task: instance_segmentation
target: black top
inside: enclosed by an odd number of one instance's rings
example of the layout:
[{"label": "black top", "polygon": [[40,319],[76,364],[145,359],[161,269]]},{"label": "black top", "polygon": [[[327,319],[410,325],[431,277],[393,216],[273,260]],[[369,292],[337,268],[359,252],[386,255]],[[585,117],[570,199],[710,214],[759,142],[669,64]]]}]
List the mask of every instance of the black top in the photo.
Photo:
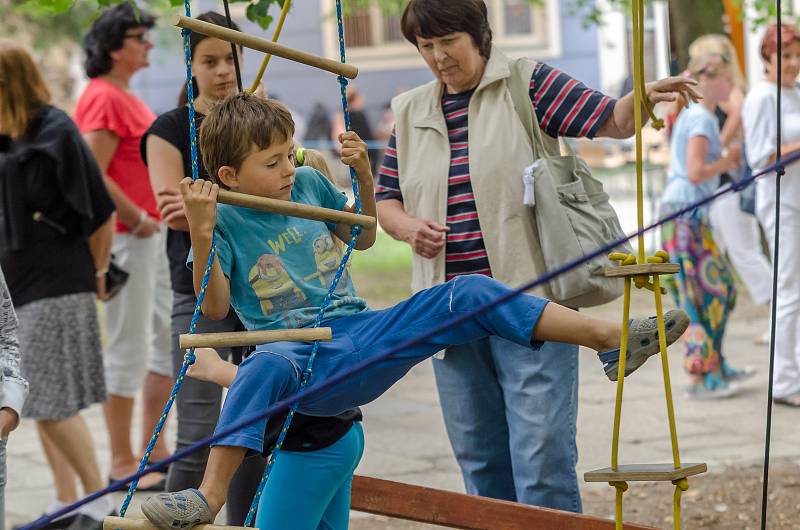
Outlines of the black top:
[{"label": "black top", "polygon": [[[142,159],[147,165],[146,140],[149,134],[153,134],[163,139],[178,149],[181,153],[183,164],[184,176],[192,176],[189,134],[188,106],[176,108],[161,115],[156,119],[142,137],[140,145]],[[187,267],[186,262],[191,244],[189,233],[168,228],[167,235],[167,255],[169,260],[171,281],[173,290],[178,293],[194,295],[193,279],[191,270]],[[198,150],[198,172],[199,178],[208,179],[207,174],[202,162],[202,157]],[[195,120],[198,131],[203,118],[202,114],[196,113]]]},{"label": "black top", "polygon": [[17,307],[37,300],[70,294],[96,291],[95,269],[88,243],[89,236],[108,220],[115,208],[102,179],[102,175],[91,152],[74,124],[66,114],[55,107],[45,106],[32,121],[25,138],[14,140],[7,136],[0,136],[0,261],[14,302]]},{"label": "black top", "polygon": [[[348,432],[354,421],[361,421],[362,415],[360,409],[353,409],[334,417],[318,417],[295,414],[290,428],[284,441],[283,449],[290,451],[311,451],[324,448],[333,444]],[[146,139],[149,134],[153,134],[167,141],[181,152],[183,163],[184,175],[191,176],[191,154],[189,136],[189,114],[188,107],[180,107],[160,115],[143,136],[140,145],[143,160],[147,163],[146,148]],[[180,293],[195,295],[191,270],[187,267],[186,262],[191,245],[189,233],[169,229],[167,236],[167,252],[170,265],[173,290]],[[265,433],[265,453],[269,453],[276,442],[287,413],[283,413],[271,418],[268,422]],[[207,178],[207,174],[202,162],[202,156],[198,150],[198,178]],[[196,123],[198,130],[204,116],[196,112]]]}]

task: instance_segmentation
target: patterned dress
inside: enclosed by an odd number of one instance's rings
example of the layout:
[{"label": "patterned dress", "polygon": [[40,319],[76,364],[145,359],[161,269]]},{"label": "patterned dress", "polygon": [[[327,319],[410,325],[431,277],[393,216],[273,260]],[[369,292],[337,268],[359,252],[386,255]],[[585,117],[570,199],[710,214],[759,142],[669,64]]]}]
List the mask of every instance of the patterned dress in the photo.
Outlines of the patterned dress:
[{"label": "patterned dress", "polygon": [[719,372],[723,360],[722,343],[728,318],[735,305],[736,293],[731,266],[726,256],[722,254],[714,241],[711,226],[704,211],[664,224],[661,232],[663,248],[669,253],[671,262],[681,265],[680,272],[665,279],[665,285],[680,308],[684,309],[690,317],[691,323],[683,338],[686,346],[685,367],[688,373],[698,375]]}]

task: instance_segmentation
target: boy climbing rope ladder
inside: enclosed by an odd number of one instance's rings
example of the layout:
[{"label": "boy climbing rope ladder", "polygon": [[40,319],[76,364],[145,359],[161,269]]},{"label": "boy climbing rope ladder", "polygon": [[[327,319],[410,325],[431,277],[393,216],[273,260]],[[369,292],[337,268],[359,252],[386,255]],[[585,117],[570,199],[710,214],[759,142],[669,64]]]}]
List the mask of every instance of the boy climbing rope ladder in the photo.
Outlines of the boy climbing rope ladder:
[{"label": "boy climbing rope ladder", "polygon": [[[331,233],[344,242],[350,239],[349,227],[224,205],[216,202],[219,187],[246,194],[346,211],[346,199],[323,175],[310,168],[294,169],[293,120],[282,104],[244,93],[230,96],[210,112],[203,124],[200,140],[205,166],[215,182],[186,179],[181,183],[195,262],[206,263],[216,240],[216,252],[201,309],[210,318],[224,318],[231,304],[249,330],[295,328],[311,326],[327,291],[314,276],[319,273],[315,251]],[[539,297],[521,294],[473,319],[469,319],[377,363],[336,388],[299,402],[298,412],[327,417],[375,400],[414,366],[444,348],[496,335],[526,347],[548,341],[575,343],[597,350],[609,379],[616,379],[621,328],[618,324],[591,318]],[[378,311],[368,310],[365,301],[356,296],[350,277],[342,278],[323,319],[332,331],[332,342],[320,342],[311,383],[318,383],[360,362],[378,356],[409,337],[423,334],[449,319],[483,305],[511,291],[510,287],[483,275],[467,275],[420,292],[393,307]],[[201,488],[157,495],[145,501],[141,510],[154,525],[161,529],[182,528],[212,522],[224,501],[231,477],[248,451],[264,451],[265,419],[219,439],[211,450]],[[282,342],[260,346],[234,373],[228,369],[215,382],[231,384],[218,424],[218,431],[297,392],[313,345],[306,343]],[[373,182],[366,145],[354,132],[342,133],[342,161],[356,170],[364,213],[375,216]],[[634,371],[659,350],[655,318],[630,320],[626,375]],[[677,341],[689,323],[686,313],[676,309],[665,316],[667,344]],[[362,230],[355,247],[363,251],[374,244],[376,227]],[[212,368],[198,365],[192,372],[205,378],[222,366],[215,363]],[[195,291],[200,291],[204,268],[194,267]],[[197,362],[214,362],[212,352],[201,352]]]}]

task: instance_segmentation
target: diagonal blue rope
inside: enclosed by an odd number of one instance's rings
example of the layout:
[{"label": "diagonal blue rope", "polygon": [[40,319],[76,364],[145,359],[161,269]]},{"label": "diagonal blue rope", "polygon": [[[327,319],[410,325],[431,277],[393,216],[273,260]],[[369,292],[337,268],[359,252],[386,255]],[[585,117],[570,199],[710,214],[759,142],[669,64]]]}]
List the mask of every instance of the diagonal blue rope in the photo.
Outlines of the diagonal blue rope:
[{"label": "diagonal blue rope", "polygon": [[[146,467],[159,438],[175,400],[184,380],[189,367],[195,360],[194,348],[190,348],[186,354],[180,371],[160,418],[155,428],[139,466],[137,473],[141,473]],[[187,88],[187,97],[189,108],[189,118],[192,177],[193,181],[198,179],[197,142],[194,99],[191,66],[190,30],[184,28],[182,32],[186,66]],[[215,238],[212,238],[212,244],[201,285],[197,301],[190,324],[189,333],[195,333],[198,320],[201,313],[201,307],[207,287],[215,255]],[[138,486],[138,478],[131,483],[120,510],[120,516],[124,517]],[[185,0],[185,11],[187,17],[191,16],[190,5],[190,0]]]},{"label": "diagonal blue rope", "polygon": [[689,205],[635,232],[608,243],[581,257],[571,261],[526,283],[498,298],[472,311],[444,322],[427,333],[410,339],[378,356],[356,364],[349,368],[316,385],[312,385],[302,393],[297,393],[273,404],[262,412],[247,417],[214,435],[198,441],[143,470],[115,482],[103,489],[93,493],[74,503],[48,514],[20,528],[19,530],[39,530],[56,519],[68,514],[94,500],[114,491],[146,474],[162,469],[171,463],[203,449],[220,439],[254,423],[286,410],[302,398],[311,398],[337,385],[341,382],[387,359],[404,350],[423,342],[455,325],[483,314],[490,309],[526,291],[544,284],[609,252],[627,241],[657,229],[664,224],[672,221],[714,201],[720,197],[739,190],[766,174],[784,171],[785,167],[800,161],[800,150],[783,158],[780,162],[772,164],[761,171],[728,187],[724,187],[708,197]]},{"label": "diagonal blue rope", "polygon": [[[252,526],[253,522],[260,500],[294,417],[299,404],[298,400],[290,408],[282,427],[275,445],[271,453],[245,521],[245,526]],[[321,304],[312,328],[318,327],[322,322],[326,308],[328,307],[361,232],[361,225],[353,225],[352,230],[352,236],[342,257],[332,282]],[[313,375],[313,365],[319,346],[319,341],[314,341],[309,359],[302,375],[299,393],[303,392]],[[342,17],[341,0],[336,1],[340,57],[342,64],[346,61],[343,22]],[[350,116],[346,96],[347,79],[339,75],[339,80],[345,129],[351,131]],[[355,170],[350,166],[349,171],[355,202],[355,212],[361,214],[361,203],[359,195],[359,188]]]}]

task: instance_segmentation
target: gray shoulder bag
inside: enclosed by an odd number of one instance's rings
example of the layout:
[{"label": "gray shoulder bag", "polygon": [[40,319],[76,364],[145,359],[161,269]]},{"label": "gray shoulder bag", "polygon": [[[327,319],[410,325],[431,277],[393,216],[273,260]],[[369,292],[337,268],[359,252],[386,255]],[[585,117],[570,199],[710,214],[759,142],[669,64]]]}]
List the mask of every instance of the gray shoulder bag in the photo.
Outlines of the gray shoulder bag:
[{"label": "gray shoulder bag", "polygon": [[[532,172],[535,203],[531,213],[535,216],[542,253],[547,270],[553,270],[594,251],[598,248],[624,236],[617,214],[612,207],[600,181],[593,177],[586,162],[578,157],[566,143],[567,156],[561,156],[558,140],[544,135],[540,128],[529,95],[529,86],[535,63],[521,58],[511,65],[511,75],[508,86],[515,109],[531,140],[535,161]],[[602,255],[549,281],[548,287],[554,300],[569,307],[589,307],[613,301],[623,294],[623,281],[619,278],[605,278],[604,269],[615,264]],[[632,254],[631,245],[627,242],[614,250]]]}]

